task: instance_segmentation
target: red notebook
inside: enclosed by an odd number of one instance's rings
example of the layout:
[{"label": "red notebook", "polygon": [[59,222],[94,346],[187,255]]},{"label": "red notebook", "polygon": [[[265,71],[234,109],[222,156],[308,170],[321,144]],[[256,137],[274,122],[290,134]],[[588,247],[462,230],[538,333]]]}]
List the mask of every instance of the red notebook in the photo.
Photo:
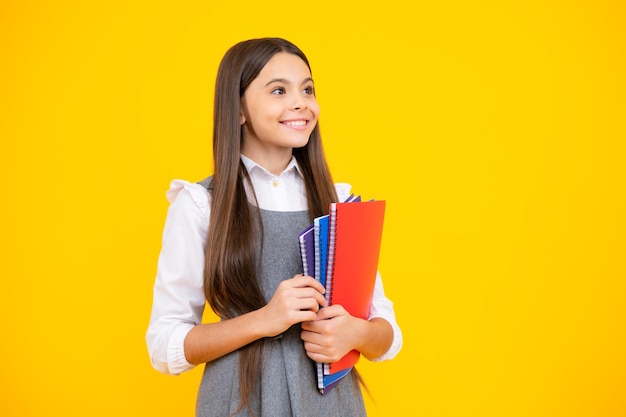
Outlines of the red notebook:
[{"label": "red notebook", "polygon": [[[368,319],[378,267],[385,208],[385,200],[373,201],[334,203],[330,204],[329,227],[329,243],[326,288],[326,294],[329,305],[340,304],[353,316]],[[331,374],[352,367],[359,361],[360,353],[354,349],[337,362],[324,365],[324,374]]]}]

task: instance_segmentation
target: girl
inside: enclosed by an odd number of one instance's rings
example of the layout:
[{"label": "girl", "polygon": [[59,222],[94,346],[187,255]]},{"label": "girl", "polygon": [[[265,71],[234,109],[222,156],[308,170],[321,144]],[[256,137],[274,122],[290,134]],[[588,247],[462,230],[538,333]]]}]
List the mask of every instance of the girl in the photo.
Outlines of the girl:
[{"label": "girl", "polygon": [[[366,412],[356,376],[345,377],[330,393],[322,395],[317,391],[314,362],[334,362],[354,348],[371,360],[392,359],[400,349],[402,340],[391,302],[385,297],[379,275],[368,321],[352,317],[340,305],[326,306],[323,286],[313,278],[301,274],[297,234],[317,217],[328,213],[329,203],[344,200],[350,191],[348,184],[334,185],[323,153],[318,122],[319,110],[308,60],[300,49],[284,39],[264,38],[240,42],[227,51],[219,67],[215,90],[213,148],[214,174],[199,184],[175,180],[166,194],[170,203],[164,229],[147,340],[151,362],[157,370],[170,374],[178,374],[206,362],[196,406],[198,416],[363,416]],[[221,320],[215,323],[201,323],[206,300]]]}]

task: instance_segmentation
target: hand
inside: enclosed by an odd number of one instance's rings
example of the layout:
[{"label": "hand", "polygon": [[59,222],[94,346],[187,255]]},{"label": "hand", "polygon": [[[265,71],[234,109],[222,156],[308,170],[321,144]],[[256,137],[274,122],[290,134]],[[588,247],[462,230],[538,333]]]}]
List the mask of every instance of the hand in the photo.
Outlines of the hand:
[{"label": "hand", "polygon": [[337,361],[350,351],[356,348],[359,344],[359,335],[362,334],[361,328],[366,321],[352,316],[340,305],[334,305],[329,307],[325,307],[319,310],[314,321],[303,322],[301,337],[304,342],[304,347],[308,357],[318,362],[327,363],[331,363]]},{"label": "hand", "polygon": [[283,332],[293,325],[304,321],[315,320],[320,305],[325,306],[326,302],[324,295],[325,289],[318,281],[311,277],[300,274],[290,279],[282,281],[277,288],[272,298],[267,305],[260,309],[263,318],[262,323],[268,326],[265,332],[270,337],[275,336]]}]

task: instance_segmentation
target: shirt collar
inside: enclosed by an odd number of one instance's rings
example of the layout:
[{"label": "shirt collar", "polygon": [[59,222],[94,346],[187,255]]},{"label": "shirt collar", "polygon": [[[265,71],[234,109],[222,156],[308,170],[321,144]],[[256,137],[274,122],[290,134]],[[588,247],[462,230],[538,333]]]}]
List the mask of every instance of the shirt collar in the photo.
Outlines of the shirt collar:
[{"label": "shirt collar", "polygon": [[[240,156],[243,163],[247,171],[251,174],[253,171],[258,170],[262,172],[268,176],[275,176],[266,169],[251,159],[241,154]],[[297,172],[302,178],[302,174],[295,156],[292,155],[291,159],[287,166],[280,175],[293,171]]]}]

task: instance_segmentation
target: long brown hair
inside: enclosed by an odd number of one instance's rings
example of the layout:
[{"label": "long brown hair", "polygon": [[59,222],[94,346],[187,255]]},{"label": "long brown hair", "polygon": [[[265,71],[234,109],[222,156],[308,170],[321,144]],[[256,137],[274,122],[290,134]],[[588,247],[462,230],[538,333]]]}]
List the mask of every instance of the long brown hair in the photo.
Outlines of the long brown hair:
[{"label": "long brown hair", "polygon": [[[297,55],[310,67],[308,60],[303,52],[289,41],[278,38],[261,38],[241,42],[228,49],[219,66],[215,90],[213,145],[214,170],[212,187],[211,219],[208,232],[204,275],[205,295],[211,307],[223,320],[262,308],[267,302],[263,295],[257,278],[255,246],[256,234],[262,232],[259,222],[259,212],[250,207],[244,186],[244,181],[250,182],[247,172],[240,159],[242,144],[242,130],[240,122],[241,98],[246,89],[275,54],[281,52]],[[336,193],[323,151],[319,123],[312,132],[305,147],[293,149],[293,153],[299,164],[305,182],[310,220],[327,213],[331,202],[337,201]],[[263,342],[262,338],[239,350],[241,407],[249,406],[249,395],[255,388],[260,376]]]}]

